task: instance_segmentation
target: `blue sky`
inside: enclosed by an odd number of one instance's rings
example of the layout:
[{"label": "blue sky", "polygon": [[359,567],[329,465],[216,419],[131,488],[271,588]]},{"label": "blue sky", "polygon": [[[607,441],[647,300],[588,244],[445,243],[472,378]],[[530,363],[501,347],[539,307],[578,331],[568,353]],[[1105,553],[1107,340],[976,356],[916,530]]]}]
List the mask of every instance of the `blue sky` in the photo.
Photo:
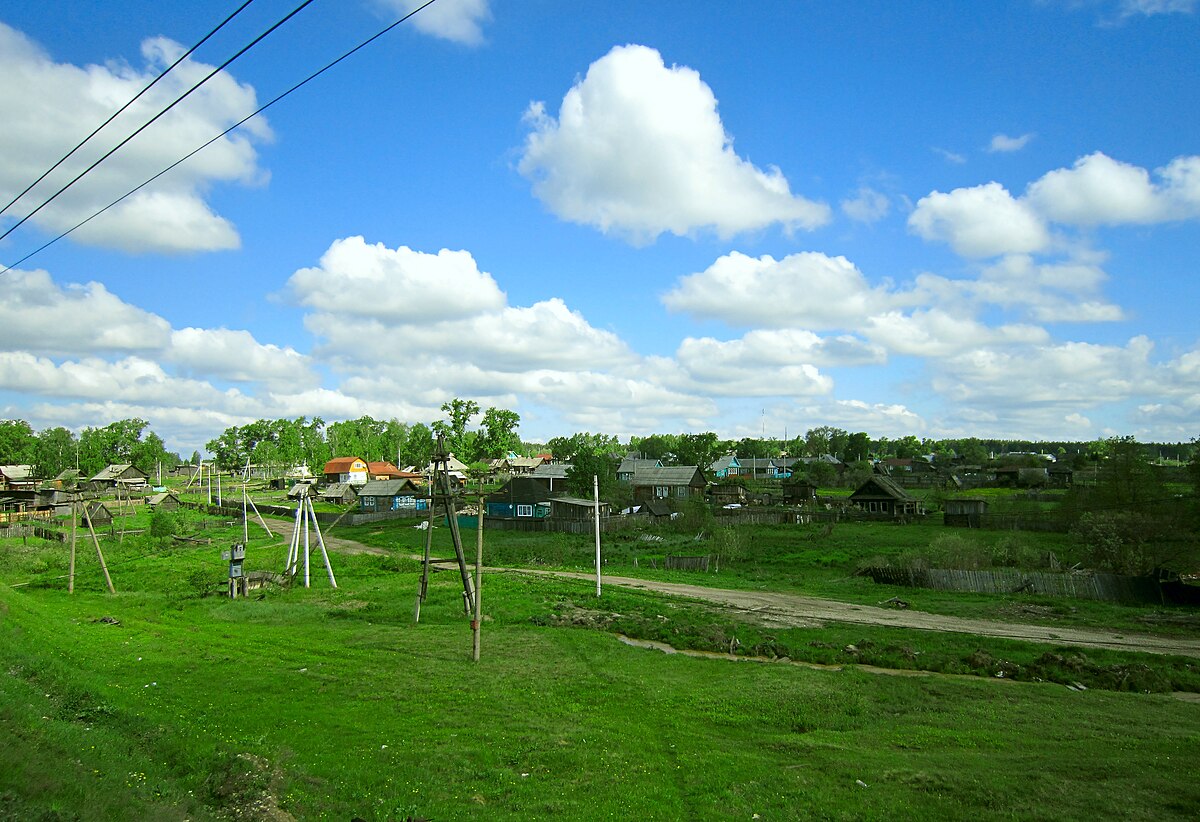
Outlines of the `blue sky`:
[{"label": "blue sky", "polygon": [[[375,43],[92,223],[0,277],[0,417],[75,429],[137,415],[185,455],[230,426],[273,417],[438,419],[440,404],[456,396],[519,411],[527,439],[591,430],[622,435],[711,430],[725,437],[795,435],[822,424],[887,436],[1090,439],[1119,433],[1168,442],[1200,435],[1200,284],[1200,9],[1196,0],[1020,0],[1008,3],[689,3],[439,0]],[[8,201],[238,4],[122,1],[100,4],[16,0],[0,11],[0,111],[0,194]],[[124,193],[411,8],[410,0],[317,0],[0,243],[5,266]],[[83,152],[88,163],[296,4],[257,0]],[[75,158],[0,218],[5,231],[86,163]]]}]

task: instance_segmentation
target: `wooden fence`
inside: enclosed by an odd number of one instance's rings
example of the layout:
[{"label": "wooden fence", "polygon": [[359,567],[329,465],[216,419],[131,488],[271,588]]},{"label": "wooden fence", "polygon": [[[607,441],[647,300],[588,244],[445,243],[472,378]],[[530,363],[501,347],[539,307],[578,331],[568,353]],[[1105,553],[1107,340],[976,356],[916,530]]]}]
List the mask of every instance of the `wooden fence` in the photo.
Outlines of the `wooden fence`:
[{"label": "wooden fence", "polygon": [[37,523],[25,521],[0,527],[0,537],[9,538],[26,538],[30,536],[46,540],[64,542],[67,536],[61,532],[43,527]]},{"label": "wooden fence", "polygon": [[1041,572],[1026,572],[1014,569],[966,570],[874,567],[860,570],[860,574],[871,577],[876,583],[927,588],[944,591],[984,593],[1027,593],[1069,598],[1133,603],[1164,602],[1165,596],[1157,579],[1086,572],[1051,573]]},{"label": "wooden fence", "polygon": [[34,510],[16,511],[8,511],[0,512],[0,523],[14,523],[30,521],[47,521],[51,519],[53,512],[49,509],[32,509]]}]

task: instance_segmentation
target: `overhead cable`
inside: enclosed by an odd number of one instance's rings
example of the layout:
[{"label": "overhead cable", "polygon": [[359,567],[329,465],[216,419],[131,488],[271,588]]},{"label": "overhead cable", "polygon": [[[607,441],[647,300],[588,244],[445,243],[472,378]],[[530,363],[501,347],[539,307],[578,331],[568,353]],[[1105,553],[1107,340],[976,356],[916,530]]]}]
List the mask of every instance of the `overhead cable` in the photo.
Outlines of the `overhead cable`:
[{"label": "overhead cable", "polygon": [[0,210],[0,215],[2,215],[74,154],[147,92],[248,6],[254,0],[247,0],[235,10],[213,29],[140,90],[137,94],[111,115],[37,178]]},{"label": "overhead cable", "polygon": [[434,3],[437,0],[428,0],[422,4],[305,78],[212,138],[99,210],[16,261],[0,270],[0,276],[8,272],[88,223],[172,170],[233,131],[251,119],[299,89]]},{"label": "overhead cable", "polygon": [[177,98],[170,104],[77,175],[69,182],[34,209],[19,220],[0,235],[0,240],[6,238],[17,228],[40,211],[113,154],[202,86],[210,79],[248,51],[314,1],[306,0],[265,31]]}]

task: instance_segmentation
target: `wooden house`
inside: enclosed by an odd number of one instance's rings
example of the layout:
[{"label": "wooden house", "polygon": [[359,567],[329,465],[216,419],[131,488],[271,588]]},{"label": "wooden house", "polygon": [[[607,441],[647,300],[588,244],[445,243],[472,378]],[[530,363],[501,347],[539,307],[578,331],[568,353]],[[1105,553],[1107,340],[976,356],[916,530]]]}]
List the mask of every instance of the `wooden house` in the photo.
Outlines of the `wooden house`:
[{"label": "wooden house", "polygon": [[714,505],[721,505],[746,504],[748,497],[746,489],[741,485],[733,483],[727,484],[717,484],[709,487],[708,492],[710,499]]},{"label": "wooden house", "polygon": [[817,486],[805,479],[788,478],[782,485],[783,501],[785,505],[799,505],[810,504],[816,501],[817,493]]},{"label": "wooden house", "polygon": [[542,519],[550,514],[552,497],[544,484],[531,477],[513,477],[501,488],[485,498],[485,513],[487,517],[528,519]]},{"label": "wooden house", "polygon": [[2,465],[0,469],[0,490],[30,490],[36,488],[38,481],[33,475],[33,467],[29,465]]},{"label": "wooden house", "polygon": [[358,500],[360,508],[363,512],[378,513],[391,511],[415,513],[428,510],[428,495],[424,490],[418,487],[410,479],[397,479],[395,480],[373,480],[364,485],[358,492]]},{"label": "wooden house", "polygon": [[366,461],[358,457],[339,457],[329,460],[323,468],[322,472],[324,479],[327,483],[347,483],[358,486],[364,485],[370,480],[368,465]]},{"label": "wooden house", "polygon": [[709,474],[716,479],[723,479],[727,477],[739,475],[741,472],[741,463],[736,455],[730,454],[721,457],[713,461],[708,468]]},{"label": "wooden house", "polygon": [[638,457],[626,456],[622,460],[617,469],[616,477],[619,482],[626,483],[630,483],[634,475],[638,470],[663,467],[661,461],[657,459],[646,459]]},{"label": "wooden house", "polygon": [[[550,510],[546,517],[553,520],[593,521],[596,504],[594,500],[570,497],[556,497],[549,501]],[[607,518],[610,513],[610,505],[602,501],[599,503],[601,520]]]},{"label": "wooden house", "polygon": [[694,497],[703,495],[707,484],[703,472],[695,465],[643,469],[636,472],[631,482],[634,503],[639,504],[654,500],[668,500],[677,506]]},{"label": "wooden house", "polygon": [[406,472],[405,472],[390,462],[381,460],[368,462],[368,475],[371,480],[406,479]]},{"label": "wooden house", "polygon": [[179,499],[173,493],[167,492],[162,492],[153,495],[147,498],[146,503],[147,507],[153,511],[176,511],[181,507]]},{"label": "wooden house", "polygon": [[568,463],[545,463],[540,465],[530,474],[530,478],[543,484],[548,492],[553,493],[557,491],[561,492],[565,487],[568,474],[572,466]]},{"label": "wooden house", "polygon": [[148,484],[148,475],[131,464],[111,464],[91,478],[91,482],[96,483],[104,487],[111,488],[120,487],[127,490],[141,490]]},{"label": "wooden house", "polygon": [[325,486],[318,491],[318,498],[323,501],[336,505],[348,505],[356,501],[357,495],[354,486],[347,482],[338,482]]},{"label": "wooden house", "polygon": [[920,502],[889,477],[877,474],[873,476],[860,486],[850,497],[850,502],[866,513],[895,518],[922,513]]}]

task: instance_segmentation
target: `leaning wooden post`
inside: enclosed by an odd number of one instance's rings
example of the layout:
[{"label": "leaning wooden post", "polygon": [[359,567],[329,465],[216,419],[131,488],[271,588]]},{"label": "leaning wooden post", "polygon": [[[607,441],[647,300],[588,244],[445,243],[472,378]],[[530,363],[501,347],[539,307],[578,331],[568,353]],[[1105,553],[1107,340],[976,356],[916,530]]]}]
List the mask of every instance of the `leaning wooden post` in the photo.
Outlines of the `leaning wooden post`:
[{"label": "leaning wooden post", "polygon": [[99,561],[109,592],[115,594],[115,589],[111,580],[102,551],[88,512],[85,504],[84,511],[85,521],[94,543],[98,555]]},{"label": "leaning wooden post", "polygon": [[435,504],[433,480],[431,474],[429,488],[429,499],[426,535],[424,549],[422,574],[419,583],[418,592],[414,608],[414,623],[419,622],[421,606],[427,595],[433,529],[434,525],[434,512]]},{"label": "leaning wooden post", "polygon": [[313,526],[316,532],[318,544],[320,548],[327,572],[329,581],[333,588],[338,588],[337,584],[320,528],[311,502],[311,498],[306,497],[306,501]]},{"label": "leaning wooden post", "polygon": [[76,549],[77,519],[77,501],[73,499],[71,505],[71,530],[70,547],[69,572],[68,593],[73,593],[74,589],[75,575]]},{"label": "leaning wooden post", "polygon": [[483,551],[484,509],[484,499],[481,482],[478,502],[477,525],[477,532],[474,597],[474,617],[471,624],[473,632],[473,661],[478,662],[480,658],[481,626],[481,575]]}]

